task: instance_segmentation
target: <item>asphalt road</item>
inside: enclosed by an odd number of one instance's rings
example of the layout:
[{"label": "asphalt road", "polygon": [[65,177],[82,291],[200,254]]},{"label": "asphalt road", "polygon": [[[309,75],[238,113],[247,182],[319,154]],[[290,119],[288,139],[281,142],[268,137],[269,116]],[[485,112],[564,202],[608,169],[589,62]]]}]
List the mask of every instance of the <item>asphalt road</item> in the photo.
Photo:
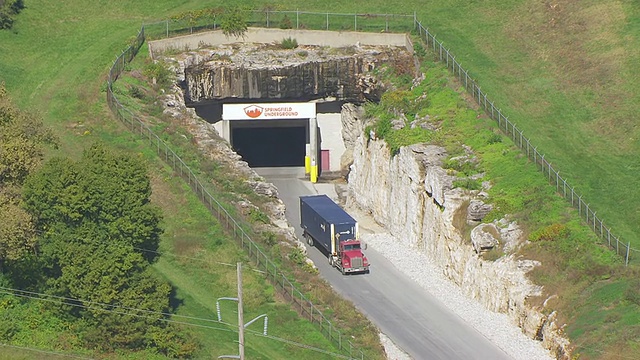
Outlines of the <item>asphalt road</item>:
[{"label": "asphalt road", "polygon": [[[473,359],[484,360],[494,360],[511,359],[508,355],[478,332],[417,284],[399,271],[379,253],[369,247],[365,252],[372,265],[370,274],[358,274],[344,276],[336,269],[329,266],[327,258],[316,248],[310,248],[305,242],[309,256],[319,269],[321,276],[331,283],[334,289],[350,300],[386,335],[399,347],[416,360],[426,359],[467,360]],[[304,168],[257,168],[255,170],[278,188],[280,197],[286,206],[286,215],[290,223],[296,230],[297,235],[302,238],[299,216],[299,195],[318,194],[317,187],[304,179]]]}]

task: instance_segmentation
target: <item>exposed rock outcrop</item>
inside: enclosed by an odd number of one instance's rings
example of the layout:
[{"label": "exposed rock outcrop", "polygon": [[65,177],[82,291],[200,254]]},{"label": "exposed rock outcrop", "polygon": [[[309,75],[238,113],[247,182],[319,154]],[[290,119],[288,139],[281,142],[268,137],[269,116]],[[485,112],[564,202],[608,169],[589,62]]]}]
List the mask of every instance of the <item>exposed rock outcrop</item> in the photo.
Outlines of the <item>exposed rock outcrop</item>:
[{"label": "exposed rock outcrop", "polygon": [[190,105],[204,102],[234,99],[261,99],[306,100],[328,98],[350,102],[378,101],[383,90],[381,84],[373,74],[373,70],[381,63],[387,61],[391,58],[406,57],[405,50],[400,48],[383,48],[383,51],[370,47],[356,47],[328,52],[324,48],[308,46],[294,50],[285,50],[273,45],[253,44],[241,48],[230,45],[221,45],[215,48],[202,50],[187,55],[192,59],[184,59],[184,80],[183,85],[186,103]]},{"label": "exposed rock outcrop", "polygon": [[353,162],[353,149],[357,140],[363,133],[365,125],[364,122],[364,112],[360,106],[357,106],[351,103],[347,103],[342,106],[341,112],[342,134],[343,142],[346,150],[341,157],[341,170],[342,176],[347,176],[349,172],[349,168]]},{"label": "exposed rock outcrop", "polygon": [[[519,325],[524,333],[531,338],[540,340],[545,348],[550,349],[561,359],[568,359],[570,355],[569,342],[562,335],[554,313],[547,315],[544,309],[534,308],[526,303],[528,297],[542,295],[542,289],[529,281],[525,274],[539,264],[529,260],[519,259],[507,254],[494,261],[484,260],[474,249],[474,245],[470,239],[465,239],[459,227],[467,223],[468,205],[480,195],[478,191],[473,192],[452,187],[452,177],[439,165],[446,154],[442,148],[429,145],[415,145],[401,148],[398,154],[392,158],[384,140],[368,140],[361,136],[353,151],[353,163],[348,178],[347,206],[356,206],[371,214],[377,222],[384,225],[390,233],[410,246],[423,251],[432,262],[441,268],[444,274],[461,288],[465,294],[483,304],[488,310],[507,314],[514,323]],[[506,251],[515,250],[522,238],[516,224],[503,220],[488,224],[480,224],[475,230],[476,247],[488,249],[499,244]],[[479,218],[489,209],[475,202],[472,218]]]},{"label": "exposed rock outcrop", "polygon": [[467,220],[470,222],[479,222],[493,209],[493,205],[489,204],[485,204],[482,200],[475,199],[471,200],[467,210]]},{"label": "exposed rock outcrop", "polygon": [[[348,170],[347,206],[357,206],[368,212],[393,235],[421,251],[470,297],[478,300],[489,310],[507,314],[531,338],[540,340],[545,348],[553,350],[559,359],[570,359],[569,342],[563,337],[555,313],[532,307],[525,303],[528,297],[541,295],[542,289],[526,279],[526,273],[539,264],[535,262],[506,255],[494,261],[486,261],[477,253],[499,245],[506,254],[512,254],[523,241],[522,233],[516,224],[503,219],[489,224],[476,225],[471,239],[464,238],[459,227],[478,223],[491,209],[482,192],[471,192],[453,187],[454,177],[441,167],[447,154],[444,148],[432,145],[415,145],[404,147],[392,158],[384,140],[368,139],[362,136],[365,126],[360,108],[347,104],[343,109],[343,137],[347,150],[342,158],[343,170]],[[270,97],[273,93],[286,97],[291,89],[286,80],[266,66],[259,73],[253,73],[231,57],[235,50],[229,47],[226,53],[194,53],[180,60],[177,72],[187,85],[188,101],[202,101],[238,97]],[[192,109],[186,109],[180,96],[171,96],[166,103],[174,118],[185,112],[184,123],[194,135],[195,141],[204,153],[238,171],[254,189],[274,199],[267,207],[271,219],[293,244],[297,241],[284,216],[284,206],[277,197],[277,190],[264,183],[217,134],[211,125],[196,117]],[[310,85],[294,85],[301,93],[328,96],[340,96],[349,100],[346,94],[364,89],[357,81],[341,88],[328,88],[325,84],[339,84],[335,81]],[[289,71],[300,79],[313,79],[327,69],[318,63],[310,67],[289,64]],[[432,126],[427,118],[414,120],[410,126]],[[219,67],[199,65],[202,61],[219,62]],[[354,59],[347,67],[359,68],[364,65]],[[225,85],[221,88],[214,88],[219,76]],[[460,161],[473,161],[472,153]]]}]

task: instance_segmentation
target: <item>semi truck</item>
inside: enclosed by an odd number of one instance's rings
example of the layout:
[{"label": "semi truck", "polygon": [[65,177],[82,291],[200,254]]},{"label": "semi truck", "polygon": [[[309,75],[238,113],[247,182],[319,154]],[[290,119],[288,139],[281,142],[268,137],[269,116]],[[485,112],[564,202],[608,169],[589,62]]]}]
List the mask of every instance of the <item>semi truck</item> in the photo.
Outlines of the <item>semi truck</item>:
[{"label": "semi truck", "polygon": [[303,235],[309,245],[321,248],[322,252],[328,256],[329,264],[341,271],[343,275],[350,273],[369,273],[370,265],[366,256],[362,253],[363,247],[358,237],[358,226],[357,221],[326,195],[311,195],[309,196],[300,196],[300,216]]}]

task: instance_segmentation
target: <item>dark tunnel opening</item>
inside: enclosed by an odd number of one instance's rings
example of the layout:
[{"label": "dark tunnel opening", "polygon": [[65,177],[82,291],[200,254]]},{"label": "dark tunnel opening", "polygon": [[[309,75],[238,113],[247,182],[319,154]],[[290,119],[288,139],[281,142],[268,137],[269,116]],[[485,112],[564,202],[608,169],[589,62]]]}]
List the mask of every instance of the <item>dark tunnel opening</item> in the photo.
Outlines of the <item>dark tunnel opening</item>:
[{"label": "dark tunnel opening", "polygon": [[232,142],[234,150],[252,167],[285,167],[304,166],[306,135],[306,128],[302,126],[300,127],[266,127],[234,128],[232,132]]}]

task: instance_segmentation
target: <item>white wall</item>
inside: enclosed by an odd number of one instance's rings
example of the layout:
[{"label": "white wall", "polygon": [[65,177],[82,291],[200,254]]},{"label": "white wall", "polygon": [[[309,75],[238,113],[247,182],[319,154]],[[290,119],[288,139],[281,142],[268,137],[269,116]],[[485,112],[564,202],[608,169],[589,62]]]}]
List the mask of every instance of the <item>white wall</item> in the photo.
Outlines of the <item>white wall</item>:
[{"label": "white wall", "polygon": [[318,113],[317,116],[318,125],[320,129],[322,142],[321,149],[326,149],[330,150],[330,171],[340,171],[340,164],[341,156],[344,152],[345,148],[342,136],[342,130],[341,113]]}]

